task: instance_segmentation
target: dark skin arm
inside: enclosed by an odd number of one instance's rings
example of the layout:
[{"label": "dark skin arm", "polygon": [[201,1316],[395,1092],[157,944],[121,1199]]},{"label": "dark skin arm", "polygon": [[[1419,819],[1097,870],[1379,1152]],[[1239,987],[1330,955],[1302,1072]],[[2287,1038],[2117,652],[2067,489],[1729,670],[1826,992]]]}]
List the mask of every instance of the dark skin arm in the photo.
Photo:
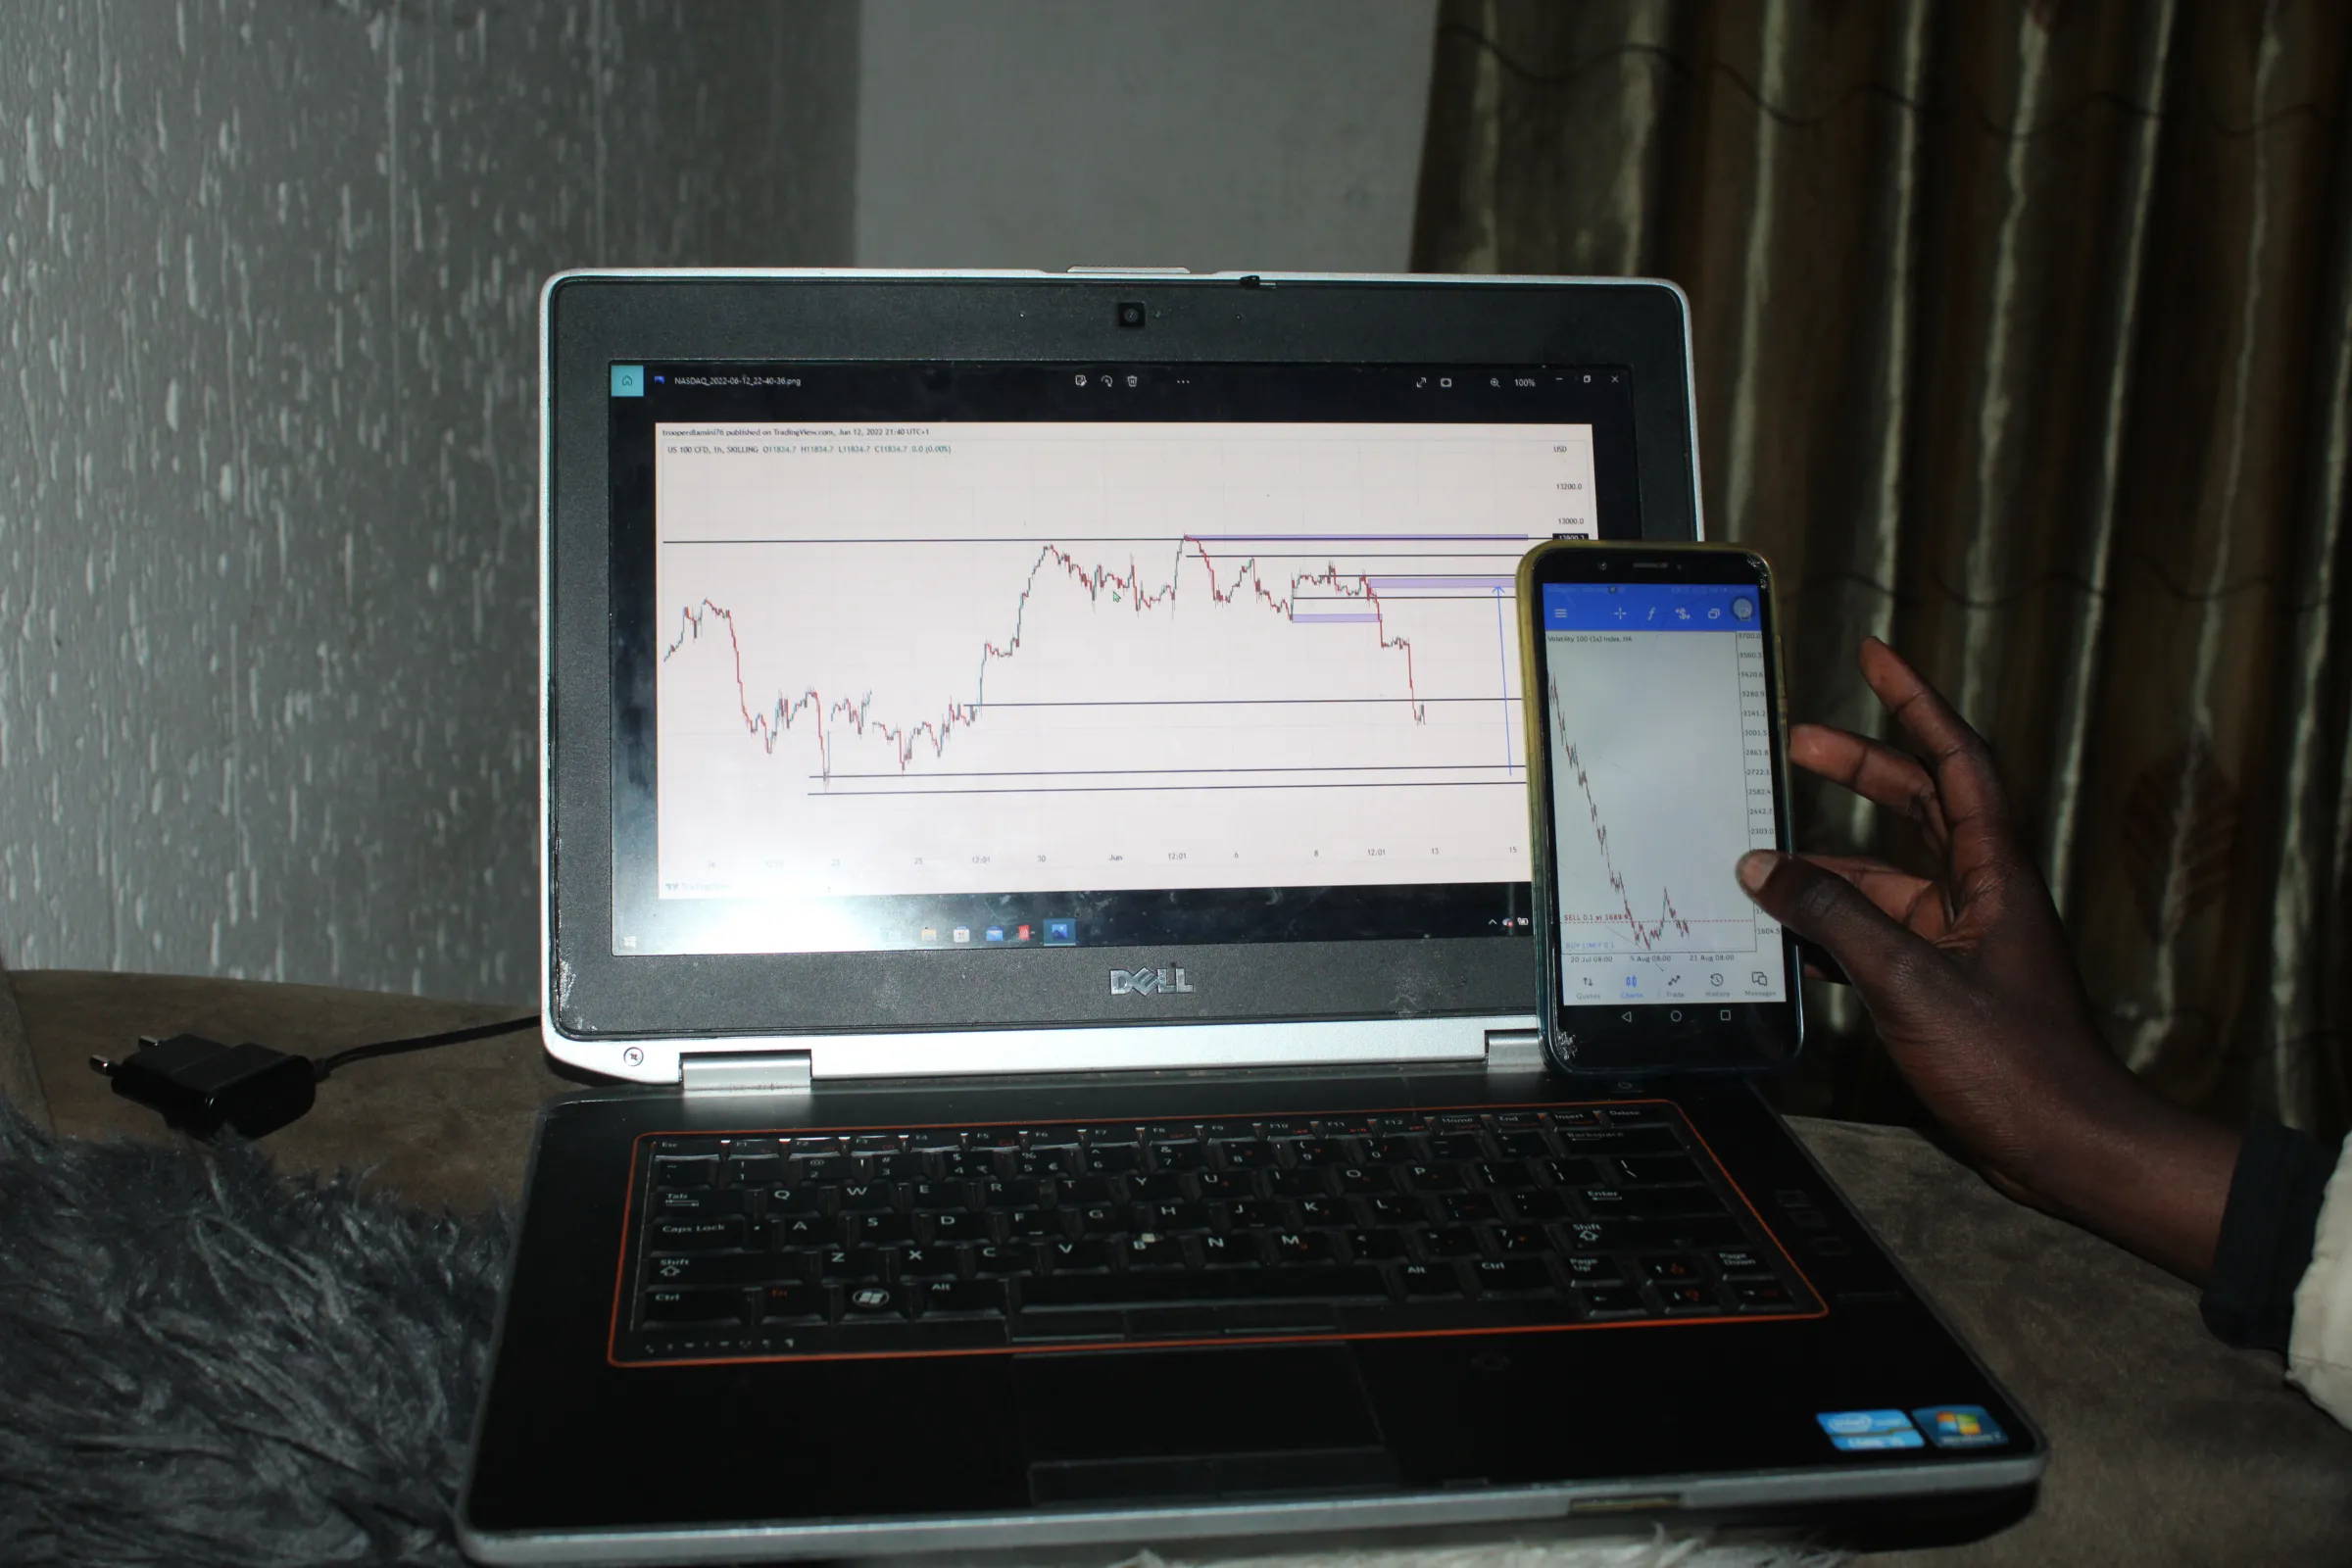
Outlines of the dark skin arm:
[{"label": "dark skin arm", "polygon": [[2239,1134],[2174,1106],[2122,1066],[2101,1037],[2047,887],[2018,841],[2003,789],[1984,740],[1890,648],[1871,638],[1859,654],[1863,675],[1915,748],[1917,757],[1844,730],[1804,723],[1789,732],[1790,761],[1911,818],[1942,867],[1930,879],[1864,858],[1750,853],[1738,865],[1740,883],[1766,911],[1827,951],[1860,994],[1894,1064],[1983,1175],[2005,1194],[2083,1226],[2196,1284],[2208,1275],[2240,1143]]}]

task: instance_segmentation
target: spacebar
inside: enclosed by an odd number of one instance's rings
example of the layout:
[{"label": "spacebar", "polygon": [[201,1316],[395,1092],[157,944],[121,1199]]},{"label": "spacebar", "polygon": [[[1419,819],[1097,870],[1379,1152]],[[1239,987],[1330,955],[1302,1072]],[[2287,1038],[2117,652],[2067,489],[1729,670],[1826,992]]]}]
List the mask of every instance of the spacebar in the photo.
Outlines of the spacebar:
[{"label": "spacebar", "polygon": [[1358,1267],[1292,1267],[1260,1271],[1154,1272],[1096,1275],[1057,1275],[1020,1282],[1021,1309],[1027,1311],[1163,1306],[1173,1304],[1244,1304],[1277,1300],[1388,1299],[1387,1288],[1377,1269]]}]

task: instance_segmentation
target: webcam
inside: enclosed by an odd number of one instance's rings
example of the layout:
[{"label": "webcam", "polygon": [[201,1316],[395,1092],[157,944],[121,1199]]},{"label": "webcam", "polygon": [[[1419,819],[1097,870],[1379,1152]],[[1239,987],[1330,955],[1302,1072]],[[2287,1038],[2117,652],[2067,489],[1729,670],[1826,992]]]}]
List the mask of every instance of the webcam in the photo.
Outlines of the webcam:
[{"label": "webcam", "polygon": [[1117,324],[1122,328],[1141,329],[1147,324],[1147,309],[1141,302],[1120,302],[1116,308]]}]

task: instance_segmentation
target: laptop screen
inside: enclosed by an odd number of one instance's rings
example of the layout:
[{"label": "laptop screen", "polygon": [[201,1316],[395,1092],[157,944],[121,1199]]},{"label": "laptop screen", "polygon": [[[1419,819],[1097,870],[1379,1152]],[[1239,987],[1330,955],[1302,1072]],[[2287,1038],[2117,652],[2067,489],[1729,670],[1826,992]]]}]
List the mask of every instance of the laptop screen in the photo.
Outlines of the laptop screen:
[{"label": "laptop screen", "polygon": [[1512,570],[1530,544],[1555,535],[1636,534],[1627,372],[1610,367],[995,365],[612,365],[613,950],[616,954],[773,954],[1526,936],[1528,829]]}]

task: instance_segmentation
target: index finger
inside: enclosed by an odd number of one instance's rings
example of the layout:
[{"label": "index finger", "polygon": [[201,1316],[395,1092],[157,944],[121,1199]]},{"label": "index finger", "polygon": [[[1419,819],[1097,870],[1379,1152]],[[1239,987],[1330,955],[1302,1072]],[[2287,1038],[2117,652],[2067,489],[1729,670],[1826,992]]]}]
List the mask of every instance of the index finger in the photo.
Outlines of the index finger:
[{"label": "index finger", "polygon": [[1866,681],[1919,749],[1934,775],[1949,835],[1947,854],[1954,893],[1963,902],[1996,862],[2020,858],[2005,794],[1984,740],[1898,654],[1873,636],[1864,642],[1859,659]]}]

